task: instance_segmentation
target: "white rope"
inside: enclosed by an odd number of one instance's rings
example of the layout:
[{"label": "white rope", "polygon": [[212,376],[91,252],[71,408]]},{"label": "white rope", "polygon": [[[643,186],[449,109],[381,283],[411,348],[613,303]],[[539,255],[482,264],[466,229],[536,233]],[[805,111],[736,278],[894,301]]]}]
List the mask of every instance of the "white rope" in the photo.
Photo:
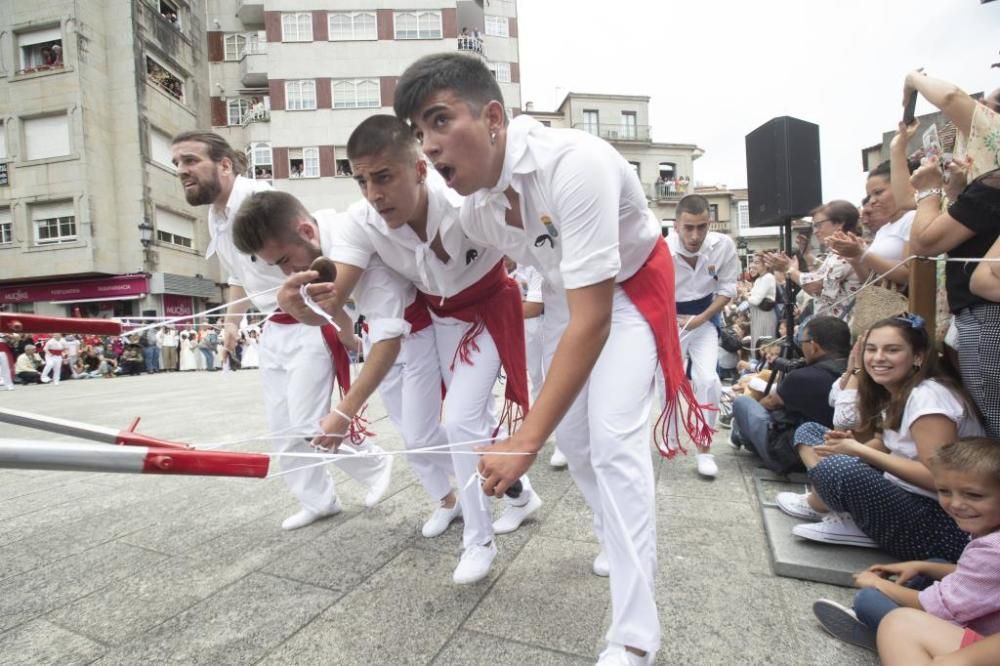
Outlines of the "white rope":
[{"label": "white rope", "polygon": [[281,285],[275,287],[260,291],[226,303],[216,307],[196,313],[167,319],[135,329],[129,330],[126,334],[131,335],[137,334],[160,327],[166,324],[193,319],[226,309],[233,305],[252,300],[252,299],[275,292],[281,288]]},{"label": "white rope", "polygon": [[311,311],[325,319],[328,323],[332,325],[338,333],[341,331],[341,327],[334,321],[333,317],[323,310],[313,299],[308,292],[308,284],[300,285],[299,294],[303,301],[303,302]]}]

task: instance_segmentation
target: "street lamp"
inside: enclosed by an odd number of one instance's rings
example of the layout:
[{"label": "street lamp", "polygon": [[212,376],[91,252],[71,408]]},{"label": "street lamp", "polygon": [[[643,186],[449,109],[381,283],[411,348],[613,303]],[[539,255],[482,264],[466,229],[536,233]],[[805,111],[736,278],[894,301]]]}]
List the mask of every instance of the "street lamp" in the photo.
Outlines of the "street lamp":
[{"label": "street lamp", "polygon": [[138,226],[140,233],[140,240],[143,247],[144,259],[144,269],[152,267],[153,262],[153,254],[150,248],[153,240],[154,227],[148,221],[144,220]]},{"label": "street lamp", "polygon": [[746,237],[739,237],[737,243],[737,250],[743,271],[747,269],[748,243]]}]

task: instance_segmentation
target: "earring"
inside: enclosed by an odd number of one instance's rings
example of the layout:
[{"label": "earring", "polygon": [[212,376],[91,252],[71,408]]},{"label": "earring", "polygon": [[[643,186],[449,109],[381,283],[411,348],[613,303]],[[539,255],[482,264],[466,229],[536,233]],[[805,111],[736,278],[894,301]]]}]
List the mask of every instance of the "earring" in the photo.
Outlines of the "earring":
[{"label": "earring", "polygon": [[496,131],[491,131],[490,134],[490,141],[491,145],[495,145],[496,139]]}]

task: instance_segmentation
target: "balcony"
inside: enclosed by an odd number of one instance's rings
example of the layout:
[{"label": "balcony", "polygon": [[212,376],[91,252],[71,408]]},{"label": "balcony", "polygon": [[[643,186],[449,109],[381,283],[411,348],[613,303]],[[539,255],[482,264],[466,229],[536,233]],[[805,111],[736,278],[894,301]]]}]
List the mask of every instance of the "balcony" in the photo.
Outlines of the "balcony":
[{"label": "balcony", "polygon": [[583,130],[612,142],[649,142],[651,126],[645,125],[609,124],[575,123],[572,128]]},{"label": "balcony", "polygon": [[266,48],[266,43],[248,44],[241,56],[240,65],[241,83],[248,88],[257,88],[268,87],[268,68]]},{"label": "balcony", "polygon": [[237,16],[242,23],[246,27],[264,24],[264,0],[239,0],[237,12]]},{"label": "balcony", "polygon": [[467,35],[458,37],[458,48],[459,52],[470,54],[476,54],[485,57],[483,39]]}]

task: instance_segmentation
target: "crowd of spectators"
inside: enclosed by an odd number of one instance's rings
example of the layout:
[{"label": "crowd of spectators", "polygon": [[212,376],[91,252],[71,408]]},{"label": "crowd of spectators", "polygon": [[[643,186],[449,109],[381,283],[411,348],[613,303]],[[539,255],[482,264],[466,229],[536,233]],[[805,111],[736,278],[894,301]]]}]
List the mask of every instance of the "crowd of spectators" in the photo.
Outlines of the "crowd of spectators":
[{"label": "crowd of spectators", "polygon": [[[259,367],[258,345],[259,327],[250,326],[242,330],[234,353],[223,348],[221,333],[215,325],[205,325],[177,328],[171,325],[148,330],[142,333],[119,336],[75,335],[31,335],[13,334],[0,336],[13,352],[13,384],[57,384],[62,380],[76,379],[107,378],[164,372],[205,370],[212,371]],[[4,388],[12,388],[9,383]]]},{"label": "crowd of spectators", "polygon": [[[1000,256],[1000,89],[979,101],[949,83],[914,70],[905,78],[904,100],[916,92],[940,110],[949,125],[937,133],[949,139],[915,152],[907,148],[926,127],[900,122],[886,162],[868,173],[859,203],[832,201],[813,209],[789,251],[762,251],[750,258],[734,300],[725,310],[720,339],[720,377],[727,382],[720,407],[720,426],[731,429],[731,441],[775,472],[806,471],[811,485],[806,493],[779,493],[778,508],[799,521],[792,534],[812,542],[880,549],[903,563],[875,566],[855,577],[860,590],[851,609],[823,599],[813,606],[818,620],[833,636],[880,652],[884,663],[929,663],[945,643],[954,651],[1000,630],[1000,388],[1000,264],[976,261]],[[949,257],[939,274],[943,327],[930,331],[922,318],[906,311],[911,256],[940,257]],[[901,639],[925,629],[948,641]],[[997,642],[983,642],[984,655]]]}]

